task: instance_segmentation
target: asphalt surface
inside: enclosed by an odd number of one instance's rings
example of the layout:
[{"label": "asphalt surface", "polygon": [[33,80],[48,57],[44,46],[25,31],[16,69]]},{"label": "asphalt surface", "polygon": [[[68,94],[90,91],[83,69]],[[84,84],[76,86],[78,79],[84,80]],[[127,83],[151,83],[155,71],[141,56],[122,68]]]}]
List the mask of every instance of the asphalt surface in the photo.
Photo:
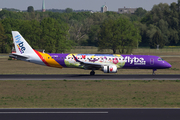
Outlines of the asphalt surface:
[{"label": "asphalt surface", "polygon": [[75,74],[69,74],[67,75],[0,75],[0,80],[180,80],[180,74],[172,75],[114,75],[106,74],[96,75],[92,76],[83,74],[79,75]]},{"label": "asphalt surface", "polygon": [[180,110],[180,109],[0,109],[0,119],[3,120],[179,120],[180,118],[180,114],[179,116]]}]

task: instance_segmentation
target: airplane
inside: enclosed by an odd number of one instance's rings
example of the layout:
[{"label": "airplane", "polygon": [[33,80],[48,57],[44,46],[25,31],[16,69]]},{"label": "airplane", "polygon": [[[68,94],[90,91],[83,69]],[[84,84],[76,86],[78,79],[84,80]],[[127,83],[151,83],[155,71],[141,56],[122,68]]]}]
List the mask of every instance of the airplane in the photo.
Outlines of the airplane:
[{"label": "airplane", "polygon": [[171,65],[167,62],[161,58],[157,56],[147,55],[130,55],[110,54],[74,54],[70,53],[70,54],[50,53],[39,52],[39,51],[32,49],[32,48],[21,35],[18,31],[12,31],[13,41],[15,47],[16,53],[13,53],[9,55],[11,58],[15,58],[21,60],[34,63],[51,67],[62,68],[68,68],[66,67],[73,68],[79,68],[87,70],[91,70],[90,75],[95,75],[95,70],[100,70],[104,72],[105,73],[117,73],[118,68],[119,69],[152,69],[153,71],[152,75],[155,75],[155,70],[160,69],[171,68]]}]

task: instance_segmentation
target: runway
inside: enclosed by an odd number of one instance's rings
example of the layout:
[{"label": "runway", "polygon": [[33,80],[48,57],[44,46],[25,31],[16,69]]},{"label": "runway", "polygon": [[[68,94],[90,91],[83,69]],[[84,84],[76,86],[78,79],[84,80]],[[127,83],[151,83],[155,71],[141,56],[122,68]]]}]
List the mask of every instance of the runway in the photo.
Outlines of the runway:
[{"label": "runway", "polygon": [[70,74],[62,75],[58,74],[60,75],[0,75],[0,80],[180,80],[180,74],[172,75],[140,75],[142,74],[136,75],[123,75],[101,74],[96,75],[92,76],[83,74],[77,75],[79,74]]},{"label": "runway", "polygon": [[106,120],[153,120],[178,120],[180,119],[179,112],[180,114],[180,109],[146,109],[148,108],[142,109],[136,109],[126,108],[124,109],[0,109],[0,118],[3,120],[50,120],[97,120],[101,120],[99,119]]}]

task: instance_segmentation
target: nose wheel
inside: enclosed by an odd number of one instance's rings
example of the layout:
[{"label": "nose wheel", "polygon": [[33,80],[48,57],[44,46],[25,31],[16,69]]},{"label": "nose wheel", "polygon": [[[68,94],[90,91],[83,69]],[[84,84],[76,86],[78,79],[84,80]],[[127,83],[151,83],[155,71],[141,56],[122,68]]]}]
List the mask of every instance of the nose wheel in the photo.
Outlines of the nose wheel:
[{"label": "nose wheel", "polygon": [[155,72],[157,69],[153,69],[153,71],[152,75],[156,75]]},{"label": "nose wheel", "polygon": [[95,72],[92,70],[90,73],[90,75],[95,75]]}]

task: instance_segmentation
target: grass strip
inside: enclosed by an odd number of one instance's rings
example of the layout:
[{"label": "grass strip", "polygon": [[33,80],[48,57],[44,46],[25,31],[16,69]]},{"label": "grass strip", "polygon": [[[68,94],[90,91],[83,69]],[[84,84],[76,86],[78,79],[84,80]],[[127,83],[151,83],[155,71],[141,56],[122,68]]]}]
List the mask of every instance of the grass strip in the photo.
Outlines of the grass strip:
[{"label": "grass strip", "polygon": [[57,81],[53,80],[31,81],[19,81],[13,80],[15,81],[0,81],[0,108],[144,108],[176,108],[180,107],[180,80],[168,81],[158,81],[154,80],[150,81],[140,80],[131,81],[115,80],[111,81],[103,80],[96,80],[88,81],[90,80],[73,81],[69,80]]}]

